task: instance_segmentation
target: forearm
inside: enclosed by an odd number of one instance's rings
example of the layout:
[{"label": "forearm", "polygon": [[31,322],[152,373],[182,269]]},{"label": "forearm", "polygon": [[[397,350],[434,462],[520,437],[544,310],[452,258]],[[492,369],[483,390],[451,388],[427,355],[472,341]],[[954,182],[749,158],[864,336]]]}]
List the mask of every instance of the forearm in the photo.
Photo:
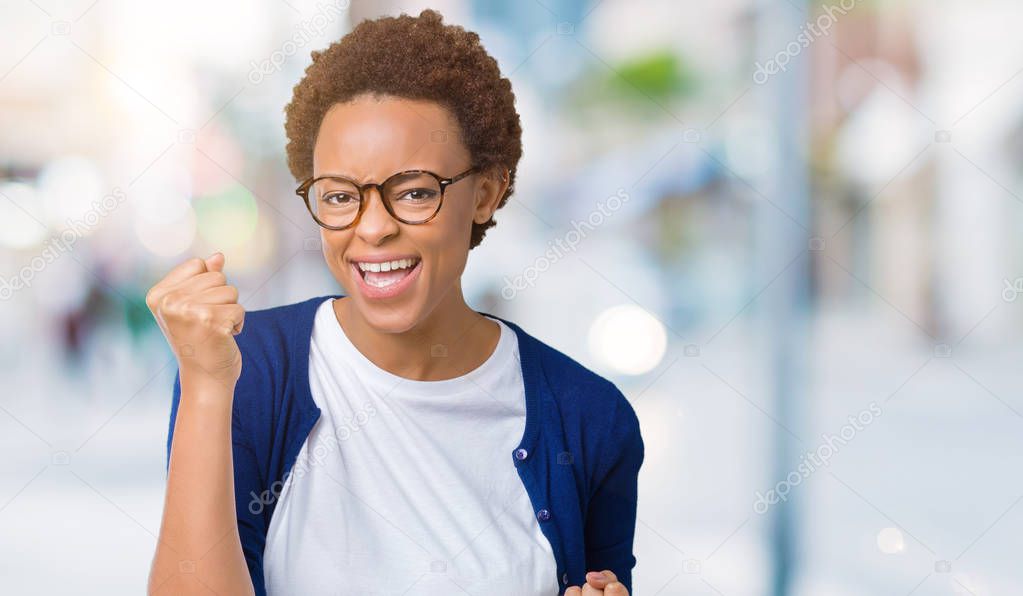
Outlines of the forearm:
[{"label": "forearm", "polygon": [[180,398],[171,446],[165,501],[160,533],[149,581],[149,594],[207,594],[210,588],[222,596],[254,593],[241,545],[236,518],[231,433],[231,411],[234,388],[214,382],[200,381],[182,370]]}]

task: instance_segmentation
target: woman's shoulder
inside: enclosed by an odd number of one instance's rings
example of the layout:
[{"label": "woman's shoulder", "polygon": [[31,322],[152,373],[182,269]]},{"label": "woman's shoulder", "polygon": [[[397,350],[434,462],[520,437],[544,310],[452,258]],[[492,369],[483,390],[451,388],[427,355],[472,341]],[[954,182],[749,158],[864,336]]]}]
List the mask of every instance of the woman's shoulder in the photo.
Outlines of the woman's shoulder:
[{"label": "woman's shoulder", "polygon": [[324,295],[276,306],[246,311],[243,329],[235,338],[242,358],[242,371],[236,387],[236,402],[249,400],[263,402],[276,396],[278,390],[287,387],[302,387],[297,376],[307,365],[312,327],[317,307],[332,296]]},{"label": "woman's shoulder", "polygon": [[302,388],[307,386],[300,377],[307,368],[312,325],[317,307],[331,296],[317,296],[299,301],[260,309],[247,310],[242,331],[235,337],[242,359],[242,371],[235,388],[233,408],[233,426],[237,440],[252,447],[264,444],[272,431],[273,424],[288,409],[307,401],[301,393]]},{"label": "woman's shoulder", "polygon": [[626,396],[612,380],[589,368],[572,356],[533,335],[517,324],[505,320],[517,330],[520,341],[520,351],[524,357],[533,357],[541,375],[541,384],[549,389],[550,397],[556,401],[558,410],[562,417],[578,418],[580,422],[590,428],[605,428],[611,425],[623,425],[638,432],[638,420],[635,410]]},{"label": "woman's shoulder", "polygon": [[253,359],[252,365],[262,367],[280,366],[288,357],[302,353],[303,347],[307,348],[317,307],[333,295],[323,295],[281,305],[246,311],[245,320],[242,331],[235,337],[244,358]]},{"label": "woman's shoulder", "polygon": [[241,341],[247,340],[252,341],[287,340],[296,335],[299,330],[307,327],[311,330],[312,323],[317,307],[324,301],[334,296],[328,295],[323,295],[281,305],[246,311],[245,324],[241,333],[236,337]]}]

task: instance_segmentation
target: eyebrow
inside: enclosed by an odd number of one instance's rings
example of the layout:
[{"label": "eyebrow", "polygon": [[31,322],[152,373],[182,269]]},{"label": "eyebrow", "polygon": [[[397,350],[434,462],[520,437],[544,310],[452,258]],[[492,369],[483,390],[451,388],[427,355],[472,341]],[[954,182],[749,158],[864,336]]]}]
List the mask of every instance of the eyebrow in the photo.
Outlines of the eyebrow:
[{"label": "eyebrow", "polygon": [[331,177],[339,177],[344,178],[358,182],[364,183],[352,175],[343,173],[328,172],[320,174],[314,176],[314,178]]},{"label": "eyebrow", "polygon": [[[366,184],[367,182],[349,174],[341,173],[329,173],[329,172],[314,176],[314,178],[329,177],[340,177],[357,182],[359,184]],[[418,168],[407,168],[395,171],[379,181],[381,182],[397,174],[405,172],[416,171],[433,172],[436,170],[420,167]]]}]

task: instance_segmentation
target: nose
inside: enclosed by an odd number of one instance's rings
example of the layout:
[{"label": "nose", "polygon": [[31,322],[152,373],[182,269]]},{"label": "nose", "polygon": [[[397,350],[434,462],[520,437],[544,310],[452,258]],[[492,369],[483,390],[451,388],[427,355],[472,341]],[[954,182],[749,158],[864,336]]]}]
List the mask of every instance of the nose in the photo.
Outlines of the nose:
[{"label": "nose", "polygon": [[399,229],[398,222],[392,217],[385,207],[380,187],[374,186],[365,188],[362,199],[367,203],[355,229],[356,235],[369,244],[378,245],[387,238],[396,234]]}]

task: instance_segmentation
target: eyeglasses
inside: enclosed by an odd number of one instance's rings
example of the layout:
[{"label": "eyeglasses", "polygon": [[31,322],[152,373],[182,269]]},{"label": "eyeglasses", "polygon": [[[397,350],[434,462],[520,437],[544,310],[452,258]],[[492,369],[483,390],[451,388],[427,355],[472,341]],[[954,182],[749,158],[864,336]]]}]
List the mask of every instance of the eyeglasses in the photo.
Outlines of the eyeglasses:
[{"label": "eyeglasses", "polygon": [[435,217],[441,208],[445,189],[450,185],[477,171],[477,166],[473,167],[451,178],[444,178],[427,170],[411,170],[399,172],[389,177],[382,183],[368,183],[362,184],[343,176],[328,175],[308,179],[296,189],[296,193],[303,198],[308,209],[315,221],[322,227],[333,230],[343,230],[356,225],[367,205],[366,190],[373,187],[379,192],[385,208],[391,216],[402,223],[415,225],[426,223]]}]

